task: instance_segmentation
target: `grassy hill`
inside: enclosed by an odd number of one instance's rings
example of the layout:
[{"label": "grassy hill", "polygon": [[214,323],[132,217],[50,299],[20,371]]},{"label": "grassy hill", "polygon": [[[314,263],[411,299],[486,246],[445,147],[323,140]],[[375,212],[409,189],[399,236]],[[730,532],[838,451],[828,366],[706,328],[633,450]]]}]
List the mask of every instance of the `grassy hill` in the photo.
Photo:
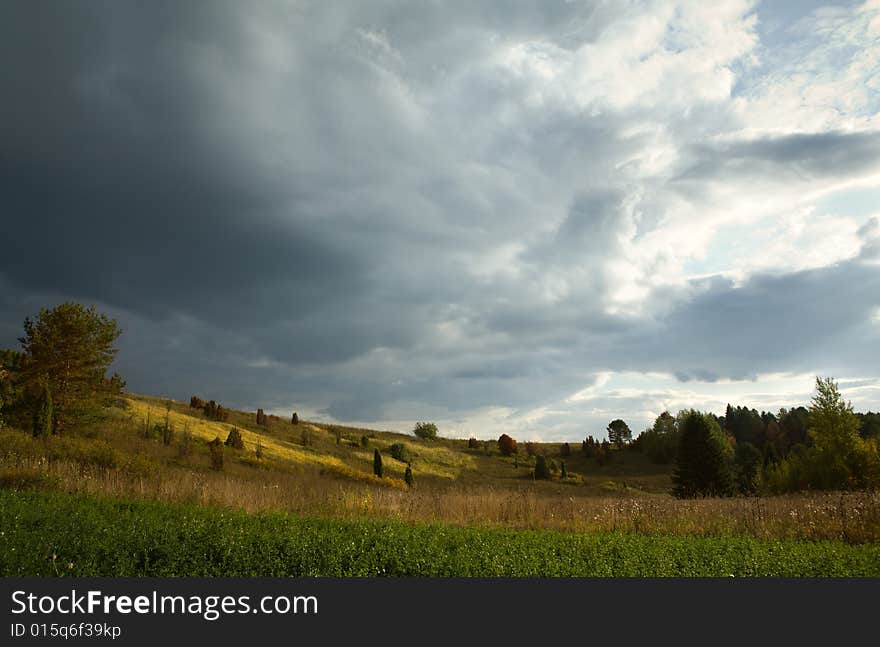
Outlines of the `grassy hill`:
[{"label": "grassy hill", "polygon": [[[258,426],[253,412],[230,411],[226,422],[209,420],[190,404],[131,395],[104,420],[73,435],[36,439],[24,430],[0,429],[0,487],[18,491],[38,491],[90,496],[101,499],[154,501],[171,505],[193,505],[254,513],[284,513],[335,520],[379,520],[489,528],[560,530],[581,533],[626,531],[652,535],[739,536],[845,541],[853,544],[880,540],[880,498],[876,493],[812,494],[779,497],[680,500],[670,497],[671,466],[654,465],[637,450],[618,451],[607,465],[583,456],[578,445],[563,460],[560,443],[537,444],[535,449],[557,464],[565,460],[568,478],[533,479],[534,459],[521,451],[517,459],[500,454],[494,441],[481,441],[471,448],[466,439],[423,440],[412,435],[303,421],[294,426],[289,420],[270,416],[265,426]],[[245,445],[240,451],[224,446],[223,471],[212,470],[208,440],[225,440],[233,428],[239,429]],[[402,481],[406,463],[391,457],[391,446],[400,444],[411,463],[416,485],[411,489]],[[380,479],[371,473],[374,449],[382,453],[385,477]],[[174,433],[166,445],[161,437],[166,418]]]}]

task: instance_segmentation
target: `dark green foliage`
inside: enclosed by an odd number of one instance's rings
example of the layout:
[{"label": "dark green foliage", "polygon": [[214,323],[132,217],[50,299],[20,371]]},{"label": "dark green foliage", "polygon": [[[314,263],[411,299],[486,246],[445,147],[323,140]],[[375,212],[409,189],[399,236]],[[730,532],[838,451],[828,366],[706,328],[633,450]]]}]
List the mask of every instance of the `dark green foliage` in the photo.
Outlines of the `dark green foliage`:
[{"label": "dark green foliage", "polygon": [[639,449],[653,461],[658,464],[664,464],[672,462],[677,457],[680,435],[677,428],[676,420],[668,411],[664,411],[656,418],[653,427],[646,429],[638,438]]},{"label": "dark green foliage", "polygon": [[408,464],[405,471],[404,476],[404,480],[408,487],[412,488],[414,484],[413,475],[411,465]]},{"label": "dark green foliage", "polygon": [[33,434],[35,437],[48,436],[53,432],[53,404],[50,390],[47,384],[44,384],[34,417],[33,424]]},{"label": "dark green foliage", "polygon": [[438,427],[433,423],[417,422],[413,431],[413,432],[417,437],[428,440],[435,440],[438,434]]},{"label": "dark green foliage", "polygon": [[374,449],[373,468],[373,474],[379,478],[383,478],[383,469],[382,458],[378,448]]},{"label": "dark green foliage", "polygon": [[880,439],[880,413],[870,412],[864,413],[858,413],[856,414],[860,422],[860,432],[861,437],[866,439],[871,438],[875,438]]},{"label": "dark green foliage", "polygon": [[268,418],[264,413],[262,409],[258,409],[256,415],[256,424],[260,426],[268,426]]},{"label": "dark green foliage", "polygon": [[732,435],[738,444],[748,442],[759,448],[763,448],[765,440],[764,432],[765,422],[756,410],[738,406],[733,408],[728,403],[723,421],[724,425],[724,431]]},{"label": "dark green foliage", "polygon": [[550,479],[550,470],[546,458],[542,455],[537,455],[535,463],[534,474],[534,479]]},{"label": "dark green foliage", "polygon": [[560,456],[565,457],[567,457],[571,455],[571,448],[568,442],[564,442],[566,443],[563,443],[560,449]]},{"label": "dark green foliage", "polygon": [[598,445],[597,441],[590,435],[582,442],[582,446],[581,450],[584,457],[589,458],[593,458],[596,456]]},{"label": "dark green foliage", "polygon": [[362,435],[360,442],[361,446],[365,448],[369,446],[369,440],[367,436],[368,435]]},{"label": "dark green foliage", "polygon": [[619,448],[620,448],[632,441],[632,432],[626,423],[620,419],[615,419],[609,423],[606,430],[607,432],[609,442]]},{"label": "dark green foliage", "polygon": [[402,462],[409,463],[411,460],[410,452],[404,444],[400,443],[393,443],[388,449],[391,456],[395,459]]},{"label": "dark green foliage", "polygon": [[479,442],[476,438],[472,437],[468,439],[468,448],[471,449],[478,449],[479,447]]},{"label": "dark green foliage", "polygon": [[760,451],[753,444],[746,442],[737,444],[735,452],[736,480],[737,487],[740,493],[747,495],[752,495],[756,493],[758,484],[757,480],[762,461],[762,456]]},{"label": "dark green foliage", "polygon": [[567,474],[565,462],[563,460],[561,463],[560,479],[564,480],[567,478]]},{"label": "dark green foliage", "polygon": [[125,384],[118,376],[107,378],[105,374],[117,351],[114,345],[121,332],[116,321],[96,311],[94,307],[87,308],[75,302],[66,302],[52,309],[42,309],[35,319],[26,318],[24,324],[24,336],[19,339],[24,352],[23,366],[19,375],[25,394],[31,393],[35,410],[38,405],[43,385],[47,385],[52,395],[53,413],[53,433],[61,433],[100,416],[103,408],[112,404]]},{"label": "dark green foliage", "polygon": [[240,432],[238,428],[233,427],[230,431],[225,442],[225,446],[230,447],[237,450],[244,450],[244,444],[243,439]]},{"label": "dark green foliage", "polygon": [[612,444],[607,440],[603,440],[602,442],[594,446],[594,454],[596,461],[599,466],[607,465],[613,461],[613,453]]},{"label": "dark green foliage", "polygon": [[291,424],[295,426],[299,424],[299,420],[297,412],[293,412],[291,418]]},{"label": "dark green foliage", "polygon": [[499,451],[502,455],[509,456],[517,453],[517,442],[513,438],[506,434],[502,434],[497,441]]},{"label": "dark green foliage", "polygon": [[218,436],[216,438],[208,443],[210,452],[211,464],[212,470],[219,471],[223,471],[223,444]]},{"label": "dark green foliage", "polygon": [[680,498],[693,498],[707,496],[730,496],[733,492],[733,479],[727,457],[727,446],[725,438],[717,424],[711,417],[691,409],[683,415],[679,424],[681,436],[675,472],[673,476],[673,494]]}]

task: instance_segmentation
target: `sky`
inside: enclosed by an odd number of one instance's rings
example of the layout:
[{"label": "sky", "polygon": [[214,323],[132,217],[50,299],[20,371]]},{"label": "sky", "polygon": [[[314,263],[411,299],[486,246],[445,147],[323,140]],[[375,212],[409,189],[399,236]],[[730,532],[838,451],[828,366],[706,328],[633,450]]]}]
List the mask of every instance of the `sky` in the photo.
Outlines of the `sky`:
[{"label": "sky", "polygon": [[728,402],[770,411],[808,403],[817,375],[835,377],[857,410],[880,410],[880,2],[491,0],[437,1],[96,2],[43,5],[25,0],[0,4],[0,191],[3,240],[0,255],[0,347],[16,347],[25,317],[69,299],[92,305],[117,319],[123,331],[115,365],[132,391],[185,400],[194,394],[238,408],[406,431],[418,420],[433,420],[445,436],[577,441],[622,417],[637,434],[660,413],[692,407],[721,414]]}]

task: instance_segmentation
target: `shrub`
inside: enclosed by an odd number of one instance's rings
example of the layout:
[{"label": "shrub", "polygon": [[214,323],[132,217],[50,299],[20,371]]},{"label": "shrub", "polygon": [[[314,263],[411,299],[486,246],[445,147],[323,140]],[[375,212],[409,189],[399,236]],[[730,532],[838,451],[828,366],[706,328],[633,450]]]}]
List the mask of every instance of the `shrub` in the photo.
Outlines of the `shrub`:
[{"label": "shrub", "polygon": [[413,431],[413,432],[417,437],[428,440],[432,440],[436,439],[438,432],[437,426],[433,423],[417,422]]},{"label": "shrub", "polygon": [[471,449],[478,449],[479,447],[479,442],[476,438],[472,437],[468,439],[468,448]]},{"label": "shrub", "polygon": [[366,435],[362,435],[360,442],[361,446],[365,448],[369,446],[369,439]]},{"label": "shrub", "polygon": [[547,462],[546,458],[542,455],[537,455],[535,465],[534,471],[534,475],[535,479],[550,479],[550,471]]},{"label": "shrub", "polygon": [[571,454],[571,448],[568,442],[564,442],[560,449],[560,456],[565,457],[569,457]]},{"label": "shrub", "polygon": [[214,437],[216,438],[208,443],[210,453],[212,470],[219,471],[223,471],[223,444],[219,438],[220,437]]},{"label": "shrub", "polygon": [[498,447],[501,454],[507,456],[517,453],[517,442],[513,438],[506,434],[502,434],[498,440]]},{"label": "shrub", "polygon": [[404,444],[400,443],[394,443],[389,448],[390,455],[395,459],[402,462],[409,463],[411,460],[410,452]]},{"label": "shrub", "polygon": [[225,442],[225,446],[229,446],[237,450],[244,450],[244,443],[240,432],[237,428],[233,427],[229,433],[227,438]]},{"label": "shrub", "polygon": [[297,412],[293,412],[291,418],[291,424],[295,426],[299,424],[299,420]]},{"label": "shrub", "polygon": [[262,459],[264,456],[264,449],[262,444],[259,440],[256,445],[255,451],[255,455],[257,459]]},{"label": "shrub", "polygon": [[258,409],[256,413],[256,424],[262,426],[268,425],[268,420],[262,409]]},{"label": "shrub", "polygon": [[561,463],[561,469],[560,478],[564,481],[567,477],[567,473],[565,463],[563,460]]},{"label": "shrub", "polygon": [[411,467],[408,463],[405,472],[404,479],[408,487],[413,487],[414,482]]}]

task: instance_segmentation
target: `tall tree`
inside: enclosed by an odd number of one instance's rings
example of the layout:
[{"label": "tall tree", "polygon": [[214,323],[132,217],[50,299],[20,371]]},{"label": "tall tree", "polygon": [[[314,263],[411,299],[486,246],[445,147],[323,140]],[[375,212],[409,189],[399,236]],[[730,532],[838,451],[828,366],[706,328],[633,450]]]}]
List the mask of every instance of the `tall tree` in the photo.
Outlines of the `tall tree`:
[{"label": "tall tree", "polygon": [[694,498],[702,496],[727,496],[733,493],[733,480],[727,454],[727,443],[718,425],[712,418],[698,411],[690,410],[682,415],[679,422],[680,438],[678,455],[675,472],[673,476],[673,494],[680,498]]},{"label": "tall tree", "polygon": [[108,379],[105,374],[117,351],[114,345],[121,332],[116,321],[96,311],[94,306],[87,308],[76,302],[66,302],[52,309],[42,309],[35,319],[26,318],[24,324],[24,336],[19,339],[25,355],[25,364],[22,374],[24,386],[37,398],[45,384],[51,394],[53,407],[53,432],[60,433],[97,413],[102,405],[108,405],[125,385],[117,374]]},{"label": "tall tree", "polygon": [[621,448],[632,440],[632,432],[626,423],[621,419],[612,420],[607,427],[608,441],[619,448]]}]

